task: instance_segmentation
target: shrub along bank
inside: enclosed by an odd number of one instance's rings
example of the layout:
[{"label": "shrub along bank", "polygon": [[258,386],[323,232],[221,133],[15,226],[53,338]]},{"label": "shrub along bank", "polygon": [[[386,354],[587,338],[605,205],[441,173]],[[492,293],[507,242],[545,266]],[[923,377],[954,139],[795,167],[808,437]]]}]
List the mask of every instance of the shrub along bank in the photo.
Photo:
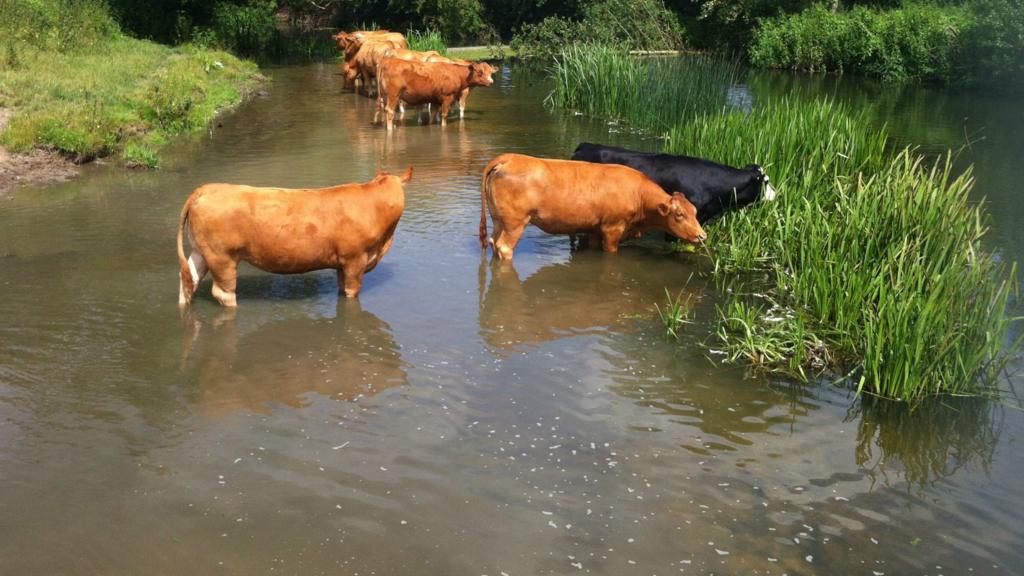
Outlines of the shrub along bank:
[{"label": "shrub along bank", "polygon": [[37,2],[0,2],[0,107],[13,109],[13,117],[0,137],[0,144],[13,151],[27,151],[33,148],[55,149],[80,163],[118,152],[128,163],[155,166],[158,162],[158,151],[169,137],[202,129],[222,108],[237,104],[261,79],[256,66],[224,52],[187,45],[175,48],[125,37],[107,12],[104,4],[97,1],[48,0]]},{"label": "shrub along bank", "polygon": [[[970,174],[952,175],[949,161],[927,162],[909,149],[893,151],[886,132],[875,128],[865,112],[856,113],[832,101],[787,101],[759,104],[749,113],[712,108],[714,102],[700,110],[679,106],[674,117],[663,111],[652,117],[652,111],[666,104],[658,92],[630,91],[635,80],[587,49],[567,51],[555,67],[555,94],[573,92],[572,77],[558,71],[572,70],[595,86],[622,83],[627,97],[582,108],[597,115],[622,118],[635,125],[650,127],[667,136],[666,151],[701,156],[733,165],[762,164],[780,193],[775,203],[761,203],[727,216],[706,230],[715,277],[730,287],[714,321],[719,340],[731,360],[745,360],[760,368],[806,377],[808,370],[831,370],[849,376],[858,390],[891,398],[914,399],[930,395],[979,393],[1003,365],[1005,339],[1011,320],[1006,314],[1015,271],[994,260],[981,243],[986,230],[983,208],[967,203],[973,183]],[[659,74],[668,91],[687,92],[694,77]],[[662,63],[632,59],[640,79]],[[574,104],[555,95],[554,102]]]}]

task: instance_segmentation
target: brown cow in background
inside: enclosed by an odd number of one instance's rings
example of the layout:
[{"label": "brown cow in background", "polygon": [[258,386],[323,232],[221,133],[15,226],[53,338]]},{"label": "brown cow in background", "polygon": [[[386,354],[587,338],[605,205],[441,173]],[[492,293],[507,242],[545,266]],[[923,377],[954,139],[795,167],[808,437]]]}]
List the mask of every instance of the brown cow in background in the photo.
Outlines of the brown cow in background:
[{"label": "brown cow in background", "polygon": [[[364,273],[373,270],[390,248],[395,230],[404,208],[404,185],[413,177],[411,167],[400,177],[381,172],[369,183],[348,184],[316,189],[259,188],[232,184],[206,184],[196,189],[186,201],[180,216],[177,239],[180,274],[179,306],[187,306],[208,269],[213,277],[213,296],[224,306],[236,306],[235,292],[238,261],[245,261],[267,272],[293,274],[328,268],[338,270],[339,290],[350,298],[359,294]],[[182,240],[187,222],[194,252],[186,259]]]},{"label": "brown cow in background", "polygon": [[460,98],[464,90],[476,86],[490,86],[493,82],[492,74],[496,69],[487,63],[479,62],[472,62],[468,65],[462,65],[439,62],[413,62],[390,58],[383,58],[378,76],[379,94],[378,114],[381,109],[385,112],[387,129],[393,130],[395,110],[402,101],[410,105],[431,104],[437,106],[442,126],[446,126],[448,113],[453,102]]}]

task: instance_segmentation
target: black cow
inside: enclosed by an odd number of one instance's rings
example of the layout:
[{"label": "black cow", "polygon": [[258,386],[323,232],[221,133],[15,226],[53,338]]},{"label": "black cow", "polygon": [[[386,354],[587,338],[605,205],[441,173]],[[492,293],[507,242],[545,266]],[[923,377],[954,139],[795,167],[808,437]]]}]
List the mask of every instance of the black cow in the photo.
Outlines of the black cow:
[{"label": "black cow", "polygon": [[670,194],[676,191],[682,192],[697,209],[698,220],[702,225],[718,218],[728,209],[745,207],[761,198],[772,201],[775,197],[775,191],[769,184],[769,179],[759,165],[751,164],[739,169],[698,158],[658,153],[637,152],[622,148],[582,142],[573,153],[572,160],[629,166],[645,174]]}]

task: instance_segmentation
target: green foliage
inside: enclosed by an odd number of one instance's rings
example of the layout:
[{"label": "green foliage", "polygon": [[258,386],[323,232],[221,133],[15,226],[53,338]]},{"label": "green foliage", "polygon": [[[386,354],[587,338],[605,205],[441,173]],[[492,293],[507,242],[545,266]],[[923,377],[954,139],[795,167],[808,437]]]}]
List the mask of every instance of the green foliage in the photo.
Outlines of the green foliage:
[{"label": "green foliage", "polygon": [[899,9],[884,11],[861,7],[852,10],[833,13],[819,4],[801,13],[764,20],[754,36],[749,52],[751,62],[757,66],[823,72],[849,72],[882,78],[887,80],[920,79],[956,80],[958,64],[964,49],[965,32],[970,31],[974,21],[970,11],[961,6],[911,5]]},{"label": "green foliage", "polygon": [[[0,0],[0,42],[9,46],[18,46],[65,52],[88,51],[116,36],[119,32],[116,23],[111,17],[102,0]],[[11,53],[7,48],[8,61]]]},{"label": "green foliage", "polygon": [[436,51],[443,55],[448,54],[448,48],[443,38],[439,32],[432,29],[428,29],[424,31],[414,30],[410,29],[405,33],[411,50],[422,51]]},{"label": "green foliage", "polygon": [[663,325],[665,332],[666,338],[678,339],[683,325],[690,323],[690,316],[692,309],[692,296],[688,294],[684,297],[683,291],[673,297],[667,288],[665,289],[666,301],[664,310],[657,302],[655,308]]},{"label": "green foliage", "polygon": [[[101,19],[93,12],[83,9],[80,22],[71,21],[63,14],[64,35],[98,38],[95,44],[70,49],[59,41],[24,41],[13,45],[16,65],[0,67],[0,106],[14,109],[14,116],[0,137],[0,144],[19,152],[36,147],[55,149],[82,163],[123,149],[125,159],[132,164],[155,165],[155,154],[167,136],[200,129],[223,107],[240,101],[241,93],[260,79],[255,66],[241,61],[227,53],[185,46],[174,49],[125,37],[115,31],[108,37],[88,36]],[[2,24],[9,29],[21,29],[37,24],[36,15],[50,13],[65,7],[61,0],[38,0],[30,3],[37,11],[7,12],[27,18],[31,22],[6,20]]]},{"label": "green foliage", "polygon": [[273,0],[251,0],[243,5],[229,2],[216,2],[211,22],[210,28],[218,40],[218,46],[238,54],[256,56],[266,53],[275,39],[277,34],[275,26],[274,13],[277,3]]},{"label": "green foliage", "polygon": [[667,8],[662,0],[599,0],[585,6],[582,19],[576,20],[555,16],[551,16],[536,24],[524,25],[513,38],[510,45],[520,58],[553,59],[564,49],[582,44],[616,45],[625,49],[644,50],[677,49],[683,45],[683,30],[674,13]]},{"label": "green foliage", "polygon": [[[770,284],[762,289],[806,327],[780,330],[786,324],[742,316],[750,329],[738,332],[764,336],[766,326],[782,349],[803,350],[809,325],[842,367],[852,367],[860,374],[859,390],[892,398],[911,399],[929,395],[970,393],[1004,366],[1003,346],[1011,321],[1006,312],[1016,274],[984,251],[985,218],[981,207],[968,202],[973,182],[969,172],[954,178],[949,161],[928,164],[910,149],[888,154],[886,132],[873,129],[864,113],[856,114],[833,102],[783,101],[758,107],[751,113],[710,116],[672,131],[669,149],[676,152],[700,151],[701,155],[738,166],[754,160],[766,167],[779,191],[778,200],[729,215],[709,230],[717,274],[743,279],[752,269],[768,276]],[[722,338],[749,359],[765,358],[774,367],[780,362],[737,336],[736,313],[723,313]]]},{"label": "green foliage", "polygon": [[970,4],[975,20],[975,25],[968,35],[968,55],[961,68],[971,79],[982,83],[993,84],[1009,81],[1016,83],[1024,82],[1024,0],[975,0]]},{"label": "green foliage", "polygon": [[715,57],[661,58],[632,57],[619,48],[583,44],[578,46],[565,48],[550,70],[556,84],[548,99],[556,106],[574,109],[591,115],[626,121],[632,126],[649,130],[664,131],[682,121],[704,113],[720,110],[725,106],[727,91],[738,79],[740,71],[736,62]]}]

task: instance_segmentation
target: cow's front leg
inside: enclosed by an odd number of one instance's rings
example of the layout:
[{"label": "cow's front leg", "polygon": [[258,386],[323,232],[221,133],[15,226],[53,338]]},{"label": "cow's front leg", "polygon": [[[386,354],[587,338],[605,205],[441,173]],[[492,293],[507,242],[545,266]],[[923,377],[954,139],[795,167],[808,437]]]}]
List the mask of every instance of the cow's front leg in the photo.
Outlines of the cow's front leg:
[{"label": "cow's front leg", "polygon": [[440,122],[442,127],[445,127],[447,124],[447,117],[453,100],[453,96],[445,96],[441,102],[439,114],[440,114]]},{"label": "cow's front leg", "polygon": [[361,255],[360,257],[350,259],[342,263],[342,268],[338,270],[339,292],[350,298],[356,297],[359,293],[361,289],[362,279],[367,267],[368,259],[366,255]]},{"label": "cow's front leg", "polygon": [[618,225],[616,226],[601,227],[602,241],[602,247],[605,252],[614,253],[618,252],[618,245],[622,238],[625,231],[625,225]]},{"label": "cow's front leg", "polygon": [[464,113],[468,96],[470,92],[470,88],[466,87],[461,93],[458,103],[459,111],[459,116],[460,120],[464,118]]}]

